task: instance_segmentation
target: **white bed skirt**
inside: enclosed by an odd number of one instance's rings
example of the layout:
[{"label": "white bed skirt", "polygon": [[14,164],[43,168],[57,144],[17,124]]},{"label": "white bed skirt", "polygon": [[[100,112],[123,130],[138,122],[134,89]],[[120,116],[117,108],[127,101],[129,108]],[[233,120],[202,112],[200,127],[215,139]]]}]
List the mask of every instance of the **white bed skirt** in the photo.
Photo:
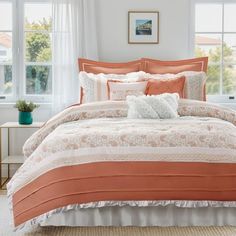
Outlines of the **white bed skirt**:
[{"label": "white bed skirt", "polygon": [[212,207],[190,208],[183,208],[170,205],[168,206],[137,207],[125,206],[122,207],[118,206],[114,206],[99,208],[92,208],[72,210],[51,215],[50,217],[41,222],[40,226],[164,226],[224,226],[228,225],[232,226],[236,226],[236,208],[230,207]]}]

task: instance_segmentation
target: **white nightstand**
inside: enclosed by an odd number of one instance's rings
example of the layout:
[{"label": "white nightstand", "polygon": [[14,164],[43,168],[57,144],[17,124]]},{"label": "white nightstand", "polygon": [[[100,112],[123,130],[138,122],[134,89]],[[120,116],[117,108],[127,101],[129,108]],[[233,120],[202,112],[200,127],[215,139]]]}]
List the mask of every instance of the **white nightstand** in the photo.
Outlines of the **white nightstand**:
[{"label": "white nightstand", "polygon": [[[10,165],[13,164],[17,164],[19,165],[23,164],[24,160],[24,159],[23,155],[11,155],[10,150],[10,129],[27,129],[32,128],[36,129],[42,127],[42,125],[45,123],[41,122],[35,122],[30,125],[21,125],[17,122],[7,122],[0,126],[0,189],[3,189],[3,186],[7,183],[10,178]],[[7,137],[8,141],[7,148],[7,155],[3,155],[2,135],[2,131],[3,129],[7,129]],[[3,166],[6,165],[7,167],[7,179],[3,181],[2,172],[2,166]]]}]

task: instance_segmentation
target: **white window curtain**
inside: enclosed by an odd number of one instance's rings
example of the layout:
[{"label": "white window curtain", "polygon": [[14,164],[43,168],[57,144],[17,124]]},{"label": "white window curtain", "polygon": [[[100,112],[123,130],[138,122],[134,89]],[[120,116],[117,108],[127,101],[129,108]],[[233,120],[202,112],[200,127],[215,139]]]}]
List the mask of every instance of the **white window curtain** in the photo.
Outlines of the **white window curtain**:
[{"label": "white window curtain", "polygon": [[94,0],[52,0],[53,10],[53,35],[52,39],[53,51],[53,96],[52,101],[53,113],[58,112],[70,105],[79,101],[80,94],[78,76],[78,58],[81,57],[97,60],[97,40],[96,33],[95,4]]}]

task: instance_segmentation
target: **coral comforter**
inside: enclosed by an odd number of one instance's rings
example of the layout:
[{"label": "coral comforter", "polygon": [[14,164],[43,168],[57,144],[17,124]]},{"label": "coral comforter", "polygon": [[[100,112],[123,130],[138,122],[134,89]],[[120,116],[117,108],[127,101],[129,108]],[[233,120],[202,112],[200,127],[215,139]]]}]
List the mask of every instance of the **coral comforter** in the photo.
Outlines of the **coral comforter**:
[{"label": "coral comforter", "polygon": [[8,195],[12,205],[15,226],[18,226],[50,211],[73,204],[81,204],[104,201],[140,201],[181,200],[236,201],[236,112],[230,109],[203,102],[187,100],[180,100],[178,111],[180,118],[167,120],[127,119],[127,102],[114,102],[110,101],[73,106],[65,110],[51,119],[27,141],[24,147],[24,153],[27,159],[8,184]]}]

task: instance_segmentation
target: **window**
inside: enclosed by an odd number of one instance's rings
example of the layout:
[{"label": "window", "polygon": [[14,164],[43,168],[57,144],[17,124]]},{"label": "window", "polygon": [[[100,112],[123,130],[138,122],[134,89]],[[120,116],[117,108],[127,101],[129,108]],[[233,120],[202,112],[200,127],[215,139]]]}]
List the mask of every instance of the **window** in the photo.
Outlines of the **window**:
[{"label": "window", "polygon": [[12,77],[12,4],[9,2],[0,2],[0,55],[0,97],[5,97],[13,94],[13,88],[12,86],[13,82]]},{"label": "window", "polygon": [[34,3],[26,3],[25,6],[24,38],[25,48],[24,58],[25,64],[25,93],[28,95],[46,95],[51,94],[52,90],[52,84],[51,61],[52,57],[51,48],[52,29],[51,10],[50,4]]},{"label": "window", "polygon": [[27,0],[23,1],[15,0],[0,0],[0,83],[0,102],[13,101],[19,98],[22,98],[39,102],[48,102],[51,100],[52,88],[52,17],[52,7],[50,2],[45,0]]},{"label": "window", "polygon": [[223,101],[225,102],[234,99],[234,95],[236,95],[236,13],[236,2],[230,1],[205,0],[207,1],[194,1],[194,29],[195,27],[194,35],[195,41],[194,45],[195,51],[195,56],[199,57],[202,56],[208,56],[209,58],[208,76],[207,83],[207,90],[208,98],[214,100]]}]

